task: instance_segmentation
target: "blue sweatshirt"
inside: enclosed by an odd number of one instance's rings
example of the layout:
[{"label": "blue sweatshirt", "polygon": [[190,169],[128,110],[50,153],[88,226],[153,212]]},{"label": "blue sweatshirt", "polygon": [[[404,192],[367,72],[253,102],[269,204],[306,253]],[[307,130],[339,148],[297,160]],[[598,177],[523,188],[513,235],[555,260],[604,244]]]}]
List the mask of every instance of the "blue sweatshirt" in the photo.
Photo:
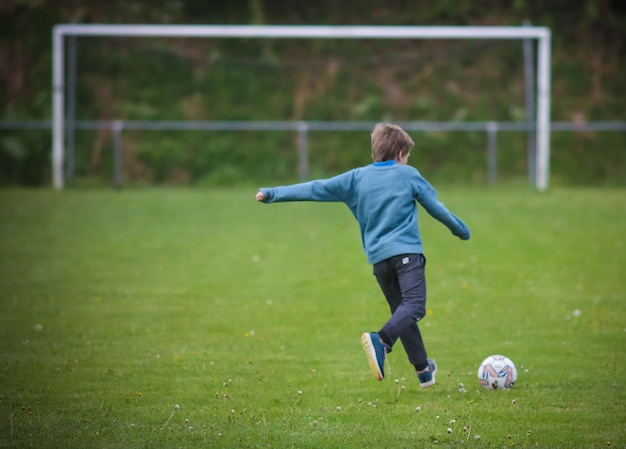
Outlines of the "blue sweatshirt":
[{"label": "blue sweatshirt", "polygon": [[468,241],[471,232],[464,222],[449,211],[437,198],[436,191],[420,173],[412,166],[399,164],[394,161],[385,161],[354,169],[329,179],[318,180],[287,186],[260,189],[266,196],[265,203],[296,201],[342,202],[347,205],[359,223],[363,248],[370,264],[375,264],[391,257],[403,254],[424,253],[418,225],[418,213],[416,201],[432,216],[449,228],[452,234]]}]

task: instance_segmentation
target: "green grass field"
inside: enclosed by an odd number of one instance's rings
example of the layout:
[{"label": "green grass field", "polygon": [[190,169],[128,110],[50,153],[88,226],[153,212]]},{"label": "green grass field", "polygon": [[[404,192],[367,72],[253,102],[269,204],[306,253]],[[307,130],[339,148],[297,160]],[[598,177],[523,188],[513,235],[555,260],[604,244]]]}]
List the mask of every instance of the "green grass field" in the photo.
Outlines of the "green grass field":
[{"label": "green grass field", "polygon": [[[557,188],[544,195],[525,189],[440,189],[440,199],[471,226],[473,239],[463,243],[423,212],[420,219],[427,257],[428,314],[421,325],[429,353],[440,365],[436,387],[422,391],[400,344],[389,357],[391,374],[381,383],[372,377],[358,339],[362,332],[380,329],[389,311],[362,253],[357,225],[345,205],[302,203],[262,205],[254,201],[255,189],[214,190],[158,189],[136,190],[0,191],[0,447],[73,448],[362,448],[515,447],[564,448],[626,447],[626,190]],[[513,390],[483,391],[476,378],[477,367],[484,357],[501,352],[515,361],[520,375]]]}]

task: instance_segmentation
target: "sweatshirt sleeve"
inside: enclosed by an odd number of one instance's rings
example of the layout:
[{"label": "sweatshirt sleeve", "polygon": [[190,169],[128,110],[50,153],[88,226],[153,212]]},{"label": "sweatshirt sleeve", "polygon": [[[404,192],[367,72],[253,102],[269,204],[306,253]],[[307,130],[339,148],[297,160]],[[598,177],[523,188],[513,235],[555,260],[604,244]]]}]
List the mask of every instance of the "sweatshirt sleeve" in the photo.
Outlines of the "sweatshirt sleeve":
[{"label": "sweatshirt sleeve", "polygon": [[420,176],[416,198],[418,202],[431,216],[439,221],[447,227],[451,231],[453,235],[457,236],[463,240],[469,240],[471,236],[468,226],[459,218],[448,210],[437,198],[437,193],[427,180]]},{"label": "sweatshirt sleeve", "polygon": [[339,202],[349,202],[349,198],[351,190],[351,182],[354,172],[350,171],[328,179],[317,180],[286,186],[281,186],[270,188],[265,187],[258,190],[266,195],[265,203],[297,201]]}]

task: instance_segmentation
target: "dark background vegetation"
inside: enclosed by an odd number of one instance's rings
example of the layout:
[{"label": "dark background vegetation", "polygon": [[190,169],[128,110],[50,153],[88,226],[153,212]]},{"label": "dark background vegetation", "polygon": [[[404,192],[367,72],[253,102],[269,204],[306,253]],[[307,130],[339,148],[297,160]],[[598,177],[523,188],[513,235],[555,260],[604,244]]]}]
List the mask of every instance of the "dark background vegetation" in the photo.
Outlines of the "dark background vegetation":
[{"label": "dark background vegetation", "polygon": [[[522,43],[518,41],[199,39],[78,38],[76,120],[207,120],[524,121],[525,111]],[[626,121],[626,3],[619,0],[516,0],[358,1],[319,0],[314,2],[287,2],[275,0],[220,1],[76,0],[0,0],[0,120],[47,120],[51,118],[51,27],[60,23],[367,25],[520,25],[525,21],[552,29],[552,121]],[[126,184],[157,184],[208,185],[247,182],[287,182],[296,179],[296,135],[291,132],[238,132],[126,131],[124,135],[123,177]],[[626,137],[624,132],[556,132],[552,133],[552,182],[557,184],[626,185]],[[486,133],[451,133],[413,133],[417,151],[411,161],[432,179],[465,184],[486,183]],[[51,136],[49,130],[2,130],[0,136],[0,185],[49,185]],[[365,132],[311,132],[309,138],[312,176],[329,176],[356,165],[369,163],[369,135]],[[76,132],[76,185],[110,183],[113,145],[110,131],[80,131]],[[498,133],[499,180],[525,180],[527,173],[526,134],[515,132]]]}]

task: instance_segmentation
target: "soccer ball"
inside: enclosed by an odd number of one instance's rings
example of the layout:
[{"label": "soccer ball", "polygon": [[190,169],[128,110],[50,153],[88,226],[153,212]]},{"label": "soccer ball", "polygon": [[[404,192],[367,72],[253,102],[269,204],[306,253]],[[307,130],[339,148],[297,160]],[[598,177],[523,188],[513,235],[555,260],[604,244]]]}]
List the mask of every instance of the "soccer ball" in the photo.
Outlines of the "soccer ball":
[{"label": "soccer ball", "polygon": [[481,364],[478,369],[477,375],[480,383],[485,389],[493,389],[512,388],[517,379],[517,371],[513,362],[508,358],[502,355],[493,355],[486,358]]}]

